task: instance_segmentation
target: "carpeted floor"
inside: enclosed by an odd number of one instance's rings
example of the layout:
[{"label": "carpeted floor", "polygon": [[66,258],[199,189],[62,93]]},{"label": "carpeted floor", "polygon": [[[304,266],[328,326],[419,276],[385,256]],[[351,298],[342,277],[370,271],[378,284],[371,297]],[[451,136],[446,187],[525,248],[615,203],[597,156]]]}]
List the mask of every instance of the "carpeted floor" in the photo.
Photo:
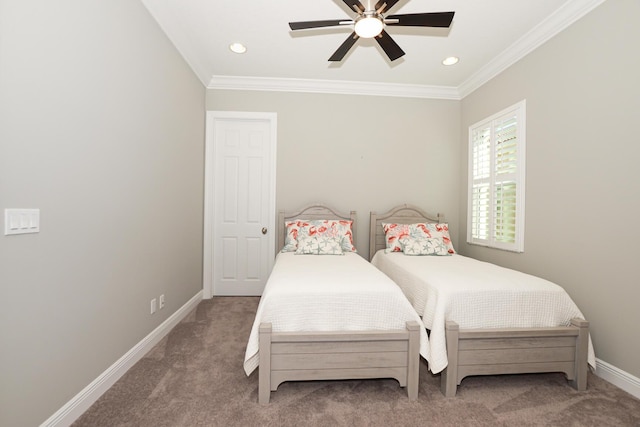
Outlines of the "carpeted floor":
[{"label": "carpeted floor", "polygon": [[243,372],[244,351],[259,299],[251,297],[218,297],[205,300],[147,355],[143,358],[74,423],[75,427],[126,426],[392,426],[640,426],[640,400],[590,373],[587,392],[578,392],[571,388],[562,374],[546,374],[470,377],[463,380],[455,398],[445,398],[439,391],[439,377],[429,373],[425,362],[421,364],[418,401],[409,401],[403,388],[394,380],[370,380],[295,382],[284,383],[271,396],[271,403],[264,407],[257,403],[258,369],[248,377]]}]

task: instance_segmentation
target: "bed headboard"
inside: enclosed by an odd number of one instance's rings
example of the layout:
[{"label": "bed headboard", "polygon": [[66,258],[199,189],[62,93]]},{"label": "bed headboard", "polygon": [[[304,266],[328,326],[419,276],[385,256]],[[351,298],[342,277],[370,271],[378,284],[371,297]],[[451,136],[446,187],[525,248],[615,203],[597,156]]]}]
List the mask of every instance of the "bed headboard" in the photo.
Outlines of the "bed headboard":
[{"label": "bed headboard", "polygon": [[444,217],[441,213],[434,216],[427,213],[414,205],[404,204],[393,208],[386,213],[378,214],[374,211],[370,212],[370,227],[369,238],[370,242],[369,251],[369,260],[371,260],[377,251],[386,248],[386,244],[384,231],[382,227],[382,222],[389,223],[399,223],[403,224],[422,223],[439,223],[444,222]]},{"label": "bed headboard", "polygon": [[308,206],[298,211],[290,212],[283,210],[278,211],[277,227],[278,228],[276,253],[280,251],[284,246],[285,242],[286,230],[285,222],[296,219],[309,220],[349,220],[353,221],[352,228],[352,233],[355,245],[356,239],[356,211],[352,211],[348,214],[335,210],[325,205],[317,203]]}]

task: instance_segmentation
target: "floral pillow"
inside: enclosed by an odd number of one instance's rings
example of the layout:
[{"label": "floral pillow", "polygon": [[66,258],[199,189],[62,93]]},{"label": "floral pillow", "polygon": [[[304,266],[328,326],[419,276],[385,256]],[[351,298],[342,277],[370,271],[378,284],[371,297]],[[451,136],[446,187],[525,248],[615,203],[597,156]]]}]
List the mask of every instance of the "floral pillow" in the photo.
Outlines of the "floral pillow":
[{"label": "floral pillow", "polygon": [[412,237],[435,238],[441,238],[446,246],[449,254],[456,254],[452,244],[449,233],[448,224],[446,223],[418,223],[410,225],[410,234]]},{"label": "floral pillow", "polygon": [[352,225],[353,221],[341,220],[313,220],[308,221],[308,225],[301,227],[299,237],[306,236],[317,236],[336,237],[341,239],[341,247],[344,252],[356,252],[356,249],[353,243]]},{"label": "floral pillow", "polygon": [[285,223],[287,230],[285,241],[285,245],[281,252],[289,252],[296,251],[298,244],[298,240],[304,237],[334,237],[340,240],[342,250],[345,252],[357,252],[353,242],[352,225],[353,221],[341,220],[296,220],[294,221],[289,221]]},{"label": "floral pillow", "polygon": [[453,254],[455,253],[448,231],[448,224],[444,223],[433,224],[433,223],[399,224],[391,223],[382,223],[383,229],[385,233],[386,245],[385,252],[403,252],[401,240],[407,238],[441,238],[447,247],[448,253]]},{"label": "floral pillow", "polygon": [[401,244],[404,254],[407,255],[418,256],[425,255],[446,256],[451,255],[448,251],[448,249],[442,238],[418,238],[406,237],[401,240]]},{"label": "floral pillow", "polygon": [[386,253],[393,252],[402,252],[402,247],[399,241],[403,238],[409,237],[409,224],[381,223],[385,234],[386,247],[385,251]]},{"label": "floral pillow", "polygon": [[298,240],[298,246],[294,253],[297,255],[343,255],[343,251],[341,245],[342,238],[323,236],[316,236],[312,237],[304,236]]},{"label": "floral pillow", "polygon": [[280,252],[292,252],[296,251],[298,244],[298,237],[302,226],[308,225],[308,222],[304,221],[296,220],[294,221],[286,221],[285,224],[286,230],[285,243],[283,248]]}]

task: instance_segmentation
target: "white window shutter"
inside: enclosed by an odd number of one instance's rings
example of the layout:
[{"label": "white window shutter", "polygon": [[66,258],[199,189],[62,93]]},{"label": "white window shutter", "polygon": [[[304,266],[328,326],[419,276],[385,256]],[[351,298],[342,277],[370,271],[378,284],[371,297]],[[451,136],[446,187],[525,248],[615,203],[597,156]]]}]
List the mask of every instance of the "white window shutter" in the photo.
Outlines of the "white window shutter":
[{"label": "white window shutter", "polygon": [[490,229],[489,225],[490,217],[490,197],[491,145],[491,127],[484,127],[474,131],[472,137],[472,175],[473,179],[471,187],[472,228],[474,235],[483,240],[488,239]]},{"label": "white window shutter", "polygon": [[525,100],[516,105],[470,127],[469,132],[469,187],[468,228],[467,239],[469,243],[522,252],[524,247],[524,210]]}]

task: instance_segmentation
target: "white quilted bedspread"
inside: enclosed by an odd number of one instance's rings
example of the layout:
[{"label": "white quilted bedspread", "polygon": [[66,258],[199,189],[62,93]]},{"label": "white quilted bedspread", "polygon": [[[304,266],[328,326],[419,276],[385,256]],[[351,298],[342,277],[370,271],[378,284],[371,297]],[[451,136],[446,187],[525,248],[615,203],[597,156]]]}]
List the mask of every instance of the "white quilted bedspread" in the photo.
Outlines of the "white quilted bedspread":
[{"label": "white quilted bedspread", "polygon": [[421,319],[396,284],[384,274],[355,253],[346,253],[340,256],[322,255],[297,255],[289,252],[278,254],[275,265],[262,295],[247,345],[244,364],[245,371],[248,376],[258,365],[259,335],[258,330],[261,322],[270,322],[274,332],[321,331],[400,330],[406,330],[406,321],[415,320],[421,325],[420,346],[420,355],[429,361],[428,338]]},{"label": "white quilted bedspread", "polygon": [[[430,351],[429,369],[435,374],[447,367],[445,321],[452,320],[458,323],[461,328],[498,328],[521,327],[526,328],[568,326],[572,318],[585,318],[563,288],[545,279],[459,255],[445,256],[407,256],[402,253],[386,253],[382,250],[377,252],[371,263],[392,278],[401,288],[430,331],[429,339]],[[595,369],[595,355],[589,339],[588,363]]]}]

